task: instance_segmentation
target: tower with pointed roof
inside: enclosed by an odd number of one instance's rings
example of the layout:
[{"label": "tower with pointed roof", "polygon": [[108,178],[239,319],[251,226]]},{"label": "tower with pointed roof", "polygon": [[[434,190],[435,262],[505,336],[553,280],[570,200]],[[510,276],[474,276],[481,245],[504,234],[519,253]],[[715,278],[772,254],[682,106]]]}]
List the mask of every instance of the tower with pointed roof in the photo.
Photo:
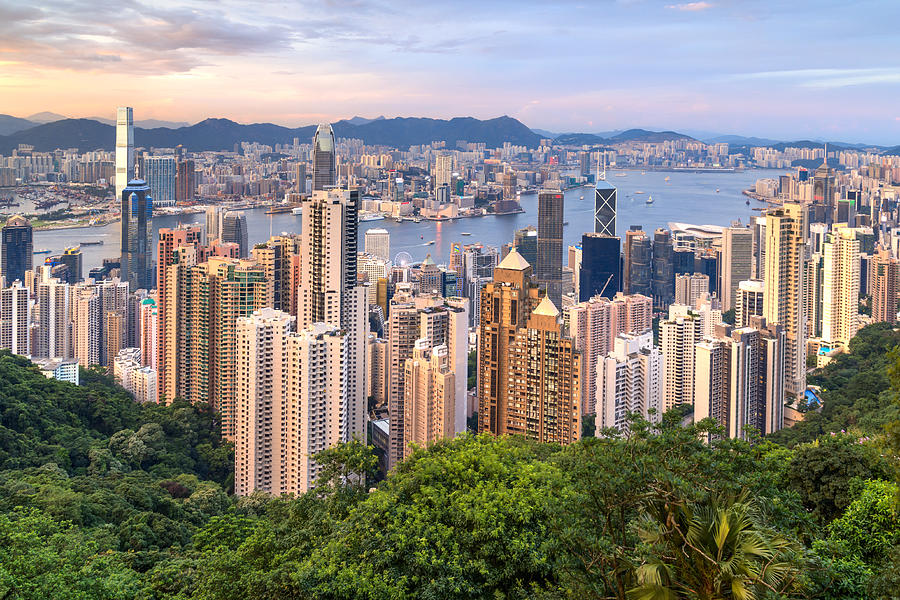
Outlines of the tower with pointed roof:
[{"label": "tower with pointed roof", "polygon": [[512,249],[495,269],[493,281],[485,286],[481,291],[478,360],[479,431],[503,435],[523,435],[542,442],[571,443],[580,437],[580,387],[581,357],[570,338],[563,335],[559,310],[549,297],[540,295],[539,286],[532,279],[532,267],[516,250]]}]

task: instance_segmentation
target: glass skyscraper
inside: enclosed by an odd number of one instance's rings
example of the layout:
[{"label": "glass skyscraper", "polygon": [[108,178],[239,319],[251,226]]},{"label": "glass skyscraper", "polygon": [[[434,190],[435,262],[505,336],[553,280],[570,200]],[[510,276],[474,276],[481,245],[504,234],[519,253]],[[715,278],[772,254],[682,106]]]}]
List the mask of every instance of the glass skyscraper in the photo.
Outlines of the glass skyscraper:
[{"label": "glass skyscraper", "polygon": [[174,206],[176,202],[176,185],[177,165],[175,157],[166,157],[150,156],[144,158],[142,173],[150,190],[155,206]]},{"label": "glass skyscraper", "polygon": [[0,242],[0,274],[6,278],[6,284],[10,285],[16,280],[25,281],[25,272],[33,269],[32,227],[22,215],[13,215],[2,229],[2,242]]},{"label": "glass skyscraper", "polygon": [[128,282],[131,290],[142,289],[151,289],[153,285],[151,266],[152,245],[151,241],[153,202],[150,192],[150,188],[144,180],[133,179],[122,192],[121,279]]}]

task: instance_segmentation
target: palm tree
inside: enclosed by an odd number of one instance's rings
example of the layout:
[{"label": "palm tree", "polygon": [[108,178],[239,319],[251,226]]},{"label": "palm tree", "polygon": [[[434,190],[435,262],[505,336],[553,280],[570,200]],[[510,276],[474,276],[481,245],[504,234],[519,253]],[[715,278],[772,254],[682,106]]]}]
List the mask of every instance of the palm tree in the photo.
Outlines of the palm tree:
[{"label": "palm tree", "polygon": [[791,545],[786,539],[760,527],[760,516],[755,504],[746,493],[739,495],[709,496],[702,502],[690,504],[676,501],[655,503],[645,507],[637,526],[637,533],[649,549],[648,557],[635,571],[637,586],[628,592],[630,600],[676,600],[681,598],[752,600],[766,591],[784,592],[793,586],[796,567],[790,560]]}]

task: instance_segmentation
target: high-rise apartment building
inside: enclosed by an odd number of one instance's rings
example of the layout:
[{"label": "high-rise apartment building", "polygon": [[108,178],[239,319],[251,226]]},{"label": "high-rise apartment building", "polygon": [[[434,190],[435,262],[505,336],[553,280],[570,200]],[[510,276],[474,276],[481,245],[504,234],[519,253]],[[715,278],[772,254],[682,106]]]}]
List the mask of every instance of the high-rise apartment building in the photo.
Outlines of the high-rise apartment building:
[{"label": "high-rise apartment building", "polygon": [[123,189],[135,178],[134,168],[135,164],[133,126],[133,109],[129,107],[120,107],[117,109],[116,130],[115,173],[115,190],[117,198],[122,198]]},{"label": "high-rise apartment building", "polygon": [[805,393],[806,367],[806,271],[805,267],[807,218],[804,205],[786,201],[782,206],[769,212],[766,217],[764,317],[768,323],[782,325],[785,333],[785,387],[786,393],[794,397],[800,397]]},{"label": "high-rise apartment building", "polygon": [[344,336],[339,327],[318,323],[297,332],[292,332],[295,316],[271,309],[264,309],[238,319],[236,329],[236,382],[235,495],[242,496],[259,490],[274,495],[304,493],[315,486],[320,469],[313,457],[318,453],[348,439],[346,435],[348,410],[346,355]]},{"label": "high-rise apartment building", "polygon": [[141,362],[143,366],[149,366],[156,372],[158,368],[159,311],[157,303],[154,298],[146,298],[140,302],[138,314],[139,328],[139,348],[141,352]]},{"label": "high-rise apartment building", "polygon": [[271,282],[273,299],[272,308],[293,314],[296,303],[297,290],[292,287],[292,260],[295,256],[299,256],[300,248],[300,237],[296,235],[281,235],[272,237],[263,244],[257,244],[252,251],[252,257],[265,271],[267,280]]},{"label": "high-rise apartment building", "polygon": [[846,347],[858,331],[858,316],[860,273],[860,243],[856,235],[856,230],[843,227],[836,227],[826,237],[823,256],[823,276],[822,295],[823,299],[822,338],[824,342]]},{"label": "high-rise apartment building", "polygon": [[42,358],[60,358],[67,359],[73,357],[71,337],[71,324],[70,320],[71,308],[71,287],[67,284],[51,278],[45,278],[37,283],[37,326],[33,338],[34,356]]},{"label": "high-rise apartment building", "polygon": [[563,237],[564,193],[549,191],[541,191],[538,197],[538,221],[537,262],[535,270],[535,274],[538,284],[545,288],[547,295],[556,306],[561,306],[562,288]]},{"label": "high-rise apartment building", "polygon": [[151,256],[153,250],[151,241],[153,200],[150,194],[150,189],[143,180],[133,180],[122,190],[121,201],[121,279],[128,282],[131,290],[152,288]]},{"label": "high-rise apartment building", "polygon": [[439,440],[451,438],[465,430],[457,428],[457,415],[461,414],[464,422],[465,412],[465,395],[458,403],[455,392],[455,378],[464,374],[457,375],[451,367],[448,349],[445,345],[433,346],[428,339],[420,339],[415,342],[412,357],[405,361],[404,370],[404,457],[409,456],[413,449],[413,445],[424,447]]},{"label": "high-rise apartment building", "polygon": [[735,326],[738,328],[749,327],[751,318],[755,316],[762,317],[764,313],[765,283],[760,280],[748,280],[739,282],[738,292],[736,297],[735,314]]},{"label": "high-rise apartment building", "polygon": [[436,189],[444,185],[450,185],[452,180],[453,164],[453,156],[445,152],[441,152],[435,156],[434,187]]},{"label": "high-rise apartment building", "polygon": [[[595,419],[595,436],[600,437],[605,428],[615,428],[622,432],[629,432],[627,417],[629,413],[637,413],[648,419],[658,422],[663,412],[663,359],[659,348],[653,345],[653,333],[648,331],[638,334],[621,334],[616,337],[612,350],[598,362],[596,369],[596,383],[597,415]],[[650,410],[656,411],[652,416]]]},{"label": "high-rise apartment building", "polygon": [[364,245],[366,253],[379,258],[385,261],[390,261],[390,235],[387,230],[380,228],[374,228],[366,231]]},{"label": "high-rise apartment building", "polygon": [[222,235],[224,212],[221,207],[213,206],[208,206],[205,211],[206,223],[206,233],[205,244],[212,244],[214,240],[220,240]]},{"label": "high-rise apartment building", "polygon": [[177,163],[174,156],[148,156],[143,159],[143,167],[142,176],[150,189],[150,193],[156,206],[168,207],[176,205],[176,191]]},{"label": "high-rise apartment building", "polygon": [[5,277],[8,286],[17,280],[25,282],[25,272],[33,269],[33,236],[32,227],[22,215],[13,215],[7,222],[0,232],[0,276]]},{"label": "high-rise apartment building", "polygon": [[612,237],[616,237],[617,195],[617,189],[603,178],[596,182],[595,193],[594,216],[594,232],[598,234]]},{"label": "high-rise apartment building", "polygon": [[21,281],[16,281],[11,285],[0,290],[0,348],[9,350],[14,354],[30,356],[32,352],[31,341],[31,306],[29,289],[25,287]]},{"label": "high-rise apartment building", "polygon": [[702,338],[702,325],[700,316],[692,311],[683,311],[679,305],[671,305],[668,319],[660,322],[660,337],[664,366],[663,413],[680,404],[694,404],[694,366],[695,356],[694,347]]},{"label": "high-rise apartment building", "polygon": [[709,284],[709,279],[707,275],[699,273],[681,274],[675,276],[675,304],[679,304],[689,306],[694,306],[697,300],[703,295],[708,294]]},{"label": "high-rise apartment building", "polygon": [[176,202],[181,202],[193,200],[195,196],[196,188],[196,170],[194,160],[182,160],[177,163],[175,198]]},{"label": "high-rise apartment building", "polygon": [[900,261],[892,257],[890,251],[884,248],[879,248],[872,261],[871,287],[872,309],[872,318],[874,322],[888,322],[892,323],[896,321],[898,302],[898,268],[900,268]]},{"label": "high-rise apartment building", "polygon": [[74,356],[82,367],[87,368],[101,364],[102,317],[100,296],[97,289],[91,285],[78,285],[73,288],[72,299],[72,337],[74,349]]},{"label": "high-rise apartment building", "polygon": [[336,168],[335,139],[333,130],[330,124],[324,123],[318,126],[313,139],[312,162],[312,192],[324,190],[329,187],[336,185]]},{"label": "high-rise apartment building", "polygon": [[138,402],[149,402],[154,403],[158,402],[157,389],[157,373],[153,368],[142,364],[140,349],[136,348],[122,348],[110,363],[113,368],[113,375],[116,382],[130,392]]},{"label": "high-rise apartment building", "polygon": [[723,312],[735,308],[739,282],[749,280],[752,275],[753,251],[753,232],[748,228],[740,226],[731,226],[723,230],[721,256],[718,262],[720,279],[719,293]]}]

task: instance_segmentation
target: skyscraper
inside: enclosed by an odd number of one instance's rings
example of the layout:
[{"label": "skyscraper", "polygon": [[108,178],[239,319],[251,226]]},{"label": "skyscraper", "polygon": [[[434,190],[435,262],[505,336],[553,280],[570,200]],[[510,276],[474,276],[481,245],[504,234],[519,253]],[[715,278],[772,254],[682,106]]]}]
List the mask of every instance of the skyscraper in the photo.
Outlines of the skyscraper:
[{"label": "skyscraper", "polygon": [[221,207],[215,206],[208,206],[205,211],[206,223],[206,244],[212,244],[214,240],[221,240],[223,225],[224,212]]},{"label": "skyscraper", "polygon": [[860,266],[859,243],[855,230],[843,227],[836,227],[826,238],[824,245],[824,257],[822,295],[823,299],[822,338],[825,342],[846,347],[858,331],[858,321]]},{"label": "skyscraper", "polygon": [[246,216],[243,211],[229,211],[224,214],[222,225],[222,230],[220,233],[220,240],[224,243],[233,243],[238,245],[239,249],[239,255],[242,259],[248,257],[249,253],[248,232]]},{"label": "skyscraper", "polygon": [[582,238],[582,257],[580,271],[578,279],[578,290],[579,300],[583,302],[597,295],[612,299],[620,289],[620,238],[597,233],[585,233]]},{"label": "skyscraper", "polygon": [[115,158],[116,162],[115,185],[116,197],[121,199],[124,188],[136,177],[134,170],[135,162],[133,128],[133,109],[129,107],[119,107],[117,111],[116,128],[116,151]]},{"label": "skyscraper", "polygon": [[748,228],[734,225],[723,230],[721,257],[719,261],[719,267],[721,283],[719,293],[722,305],[722,310],[726,311],[735,308],[739,282],[749,280],[752,274],[753,252],[753,232]]},{"label": "skyscraper", "polygon": [[20,280],[0,290],[0,348],[7,349],[15,354],[28,356],[32,354],[31,345],[31,305],[29,291]]},{"label": "skyscraper", "polygon": [[182,160],[177,163],[176,184],[175,198],[176,202],[193,200],[196,192],[196,175],[195,164],[193,160]]},{"label": "skyscraper", "polygon": [[825,224],[833,224],[836,210],[835,201],[836,194],[835,187],[835,180],[834,171],[828,166],[827,159],[827,147],[826,153],[822,164],[815,171],[813,177],[813,202],[824,207]]},{"label": "skyscraper", "polygon": [[122,191],[121,200],[122,204],[121,215],[121,279],[129,283],[131,290],[152,288],[151,256],[152,250],[151,240],[153,200],[150,194],[150,187],[142,180],[134,179]]},{"label": "skyscraper", "polygon": [[652,298],[652,247],[650,237],[637,226],[633,226],[626,236],[626,251],[624,268],[628,273],[629,288],[625,290],[625,294],[641,294]]},{"label": "skyscraper", "polygon": [[452,179],[453,157],[450,153],[442,152],[435,156],[434,186],[435,190],[443,185],[450,185]]},{"label": "skyscraper", "polygon": [[13,215],[7,222],[0,233],[2,237],[0,245],[0,275],[6,278],[7,285],[11,285],[16,279],[25,283],[25,272],[33,269],[33,236],[32,227],[22,215]]},{"label": "skyscraper", "polygon": [[412,444],[424,447],[434,442],[453,437],[465,429],[457,430],[457,414],[462,413],[463,421],[465,416],[465,398],[458,404],[455,392],[455,378],[464,376],[453,372],[450,364],[448,348],[443,345],[432,346],[428,339],[420,339],[415,342],[412,357],[405,361],[404,394],[404,423],[405,435],[404,458],[412,452]]},{"label": "skyscraper", "polygon": [[[613,427],[623,432],[629,432],[626,416],[630,413],[637,413],[648,419],[659,420],[663,412],[663,359],[659,348],[653,345],[653,333],[648,331],[640,334],[622,334],[616,337],[613,349],[599,361],[597,367],[596,382],[597,414],[595,420],[595,436],[600,437],[603,429]],[[652,408],[657,412],[652,418],[649,412]]]},{"label": "skyscraper", "polygon": [[759,280],[748,280],[739,282],[735,308],[735,327],[740,328],[750,326],[751,318],[755,316],[762,317],[764,313],[764,308],[765,286],[763,281]]},{"label": "skyscraper", "polygon": [[561,192],[543,191],[539,193],[538,208],[538,230],[537,249],[538,253],[535,274],[538,284],[545,288],[548,296],[555,305],[561,305],[562,289],[563,235],[564,196]]},{"label": "skyscraper", "polygon": [[537,264],[537,231],[534,226],[530,226],[517,230],[514,235],[514,246],[522,257],[533,267]]},{"label": "skyscraper", "polygon": [[143,159],[143,167],[142,176],[149,187],[155,206],[174,206],[176,202],[176,189],[177,165],[175,157],[169,156],[148,156]]},{"label": "skyscraper", "polygon": [[669,319],[660,322],[660,339],[664,362],[663,412],[667,411],[679,404],[694,404],[694,364],[695,356],[694,347],[702,338],[702,325],[700,316],[692,312],[679,310],[679,305],[671,305]]},{"label": "skyscraper", "polygon": [[366,231],[365,236],[365,251],[366,253],[386,261],[390,261],[390,235],[388,231],[382,228],[374,228]]},{"label": "skyscraper", "polygon": [[596,185],[595,194],[594,221],[594,232],[600,234],[610,236],[616,236],[617,196],[617,189],[604,179],[599,179]]},{"label": "skyscraper", "polygon": [[675,292],[674,285],[674,251],[671,233],[667,229],[659,228],[654,232],[652,251],[652,288],[654,305],[660,308],[666,308],[674,299]]},{"label": "skyscraper", "polygon": [[82,254],[79,247],[65,248],[64,253],[58,257],[59,262],[67,266],[68,272],[68,276],[67,283],[74,284],[80,282],[83,278]]},{"label": "skyscraper", "polygon": [[900,268],[900,262],[892,257],[890,251],[884,248],[880,248],[872,260],[872,274],[871,278],[872,288],[872,317],[874,322],[896,322],[898,298],[898,268]]},{"label": "skyscraper", "polygon": [[312,191],[318,191],[323,190],[330,186],[336,185],[336,170],[335,139],[333,130],[330,124],[324,123],[318,126],[313,139],[312,174]]},{"label": "skyscraper", "polygon": [[785,202],[781,207],[769,212],[766,217],[766,231],[764,279],[765,284],[764,317],[768,323],[782,325],[785,333],[785,392],[797,398],[805,393],[807,321],[806,316],[806,271],[805,267],[807,218],[805,207],[799,203]]}]

